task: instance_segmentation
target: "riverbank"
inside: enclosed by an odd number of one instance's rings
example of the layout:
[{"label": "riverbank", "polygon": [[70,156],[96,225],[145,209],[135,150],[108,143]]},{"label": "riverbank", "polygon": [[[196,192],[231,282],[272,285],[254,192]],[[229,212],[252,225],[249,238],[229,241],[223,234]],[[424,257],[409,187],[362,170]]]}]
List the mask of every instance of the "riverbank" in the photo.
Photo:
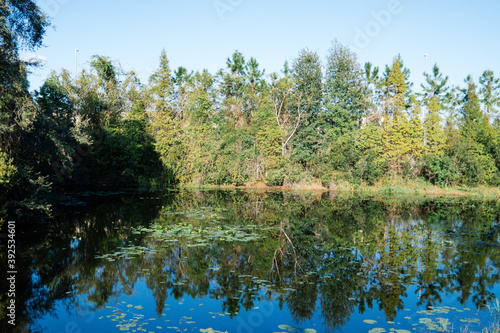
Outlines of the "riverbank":
[{"label": "riverbank", "polygon": [[239,186],[235,185],[182,185],[181,188],[196,189],[205,189],[238,190],[300,192],[324,192],[351,193],[375,195],[414,195],[436,197],[448,196],[465,197],[481,197],[495,199],[500,199],[500,187],[495,187],[480,185],[476,187],[468,187],[464,186],[456,187],[441,187],[433,185],[424,181],[411,181],[400,179],[387,179],[371,185],[363,184],[354,184],[344,181],[332,182],[328,184],[324,184],[318,180],[314,180],[308,183],[297,183],[286,186],[269,186],[262,182],[249,182]]}]

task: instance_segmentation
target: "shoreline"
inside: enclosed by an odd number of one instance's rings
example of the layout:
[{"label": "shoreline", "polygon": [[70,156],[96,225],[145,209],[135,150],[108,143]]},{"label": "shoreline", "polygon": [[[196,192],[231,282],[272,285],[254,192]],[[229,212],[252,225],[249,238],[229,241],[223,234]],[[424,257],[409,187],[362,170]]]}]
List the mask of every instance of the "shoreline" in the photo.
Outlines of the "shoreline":
[{"label": "shoreline", "polygon": [[379,195],[413,195],[433,197],[477,197],[494,198],[500,200],[500,187],[481,186],[473,187],[441,187],[429,184],[415,183],[393,184],[358,185],[345,183],[328,188],[316,183],[310,184],[297,184],[290,186],[268,186],[263,183],[251,183],[253,182],[242,185],[191,185],[189,184],[179,185],[180,188],[206,190],[251,190],[261,192],[273,191],[290,192],[301,192],[324,193],[331,192],[341,194],[345,194],[349,193],[356,194]]}]

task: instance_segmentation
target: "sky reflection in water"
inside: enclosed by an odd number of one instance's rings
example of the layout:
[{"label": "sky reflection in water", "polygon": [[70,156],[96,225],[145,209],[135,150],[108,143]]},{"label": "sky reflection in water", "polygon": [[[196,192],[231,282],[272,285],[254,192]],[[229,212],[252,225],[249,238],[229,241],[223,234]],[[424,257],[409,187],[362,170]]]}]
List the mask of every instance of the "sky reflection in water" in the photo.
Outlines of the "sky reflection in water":
[{"label": "sky reflection in water", "polygon": [[55,223],[35,232],[35,228],[26,228],[18,246],[19,261],[31,269],[18,277],[18,329],[25,327],[32,331],[55,332],[123,331],[130,332],[319,332],[336,330],[345,332],[424,331],[459,330],[465,326],[477,331],[497,324],[498,264],[500,259],[499,228],[500,203],[465,199],[331,197],[327,194],[302,194],[213,191],[200,192],[182,191],[160,196],[120,195],[112,197],[77,196],[78,200],[88,203],[62,210]]}]

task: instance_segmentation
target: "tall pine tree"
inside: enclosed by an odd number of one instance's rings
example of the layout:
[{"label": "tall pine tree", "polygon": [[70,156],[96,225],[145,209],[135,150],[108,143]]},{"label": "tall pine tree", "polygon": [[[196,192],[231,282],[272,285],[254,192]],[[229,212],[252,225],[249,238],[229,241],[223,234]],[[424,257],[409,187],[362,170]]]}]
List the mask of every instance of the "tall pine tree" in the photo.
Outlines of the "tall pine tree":
[{"label": "tall pine tree", "polygon": [[180,124],[179,113],[174,112],[174,84],[166,52],[163,50],[160,56],[160,63],[158,69],[151,75],[149,85],[149,103],[148,114],[155,139],[155,147],[160,156],[169,182],[176,182],[176,175],[182,166],[182,160],[184,156],[180,130]]}]

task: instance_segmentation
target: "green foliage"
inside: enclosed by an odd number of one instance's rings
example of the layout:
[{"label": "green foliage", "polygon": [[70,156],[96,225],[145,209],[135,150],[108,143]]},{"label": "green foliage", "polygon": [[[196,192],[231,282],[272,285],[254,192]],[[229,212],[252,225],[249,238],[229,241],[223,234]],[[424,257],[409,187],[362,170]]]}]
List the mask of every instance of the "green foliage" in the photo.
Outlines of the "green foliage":
[{"label": "green foliage", "polygon": [[400,174],[402,164],[411,151],[411,146],[410,125],[406,116],[400,110],[391,117],[388,120],[384,125],[384,129],[382,139],[384,143],[382,158],[384,160],[389,164],[391,171],[396,174]]},{"label": "green foliage", "polygon": [[492,141],[496,142],[494,127],[490,124],[488,116],[481,110],[478,97],[476,93],[476,85],[470,80],[466,96],[464,99],[464,105],[462,111],[463,120],[461,129],[462,135],[487,147],[489,146]]},{"label": "green foliage", "polygon": [[396,114],[402,111],[405,107],[405,95],[408,89],[407,88],[405,73],[403,71],[403,64],[401,59],[398,55],[393,61],[392,65],[386,69],[385,84],[387,102],[386,103],[386,108],[385,112],[390,115]]},{"label": "green foliage", "polygon": [[413,95],[410,100],[411,104],[409,112],[409,131],[408,135],[409,149],[409,156],[416,159],[420,158],[422,154],[424,147],[424,129],[422,125],[421,114],[421,108],[419,103]]},{"label": "green foliage", "polygon": [[436,97],[432,97],[428,105],[427,112],[424,121],[424,127],[425,139],[424,154],[434,156],[440,155],[444,147],[445,142],[445,138],[441,123],[442,121],[439,115],[440,110],[439,103]]},{"label": "green foliage", "polygon": [[383,148],[384,133],[384,129],[379,127],[374,124],[369,124],[360,131],[359,147],[362,153],[360,158],[356,163],[354,171],[354,174],[358,182],[362,181],[366,181],[370,184],[377,182],[387,171],[389,167],[389,160],[386,159]]},{"label": "green foliage", "polygon": [[320,111],[322,100],[322,91],[323,93],[321,62],[317,53],[305,49],[299,52],[298,57],[294,59],[292,66],[292,77],[294,84],[295,94],[295,98],[299,99],[302,111],[306,116],[309,121],[306,121],[306,125],[312,122],[314,115],[317,115]]},{"label": "green foliage", "polygon": [[65,90],[65,84],[62,77],[60,77],[53,71],[46,80],[40,89],[39,95],[37,99],[37,102],[41,109],[50,114],[61,126],[69,128],[74,126],[73,119],[75,115],[73,101]]},{"label": "green foliage", "polygon": [[172,77],[168,59],[164,50],[163,50],[160,56],[160,63],[158,69],[151,76],[148,92],[149,96],[150,122],[151,129],[155,139],[155,148],[159,155],[162,162],[167,183],[172,183],[176,182],[176,176],[182,168],[182,160],[184,156],[182,142],[180,135],[180,126],[174,106],[174,83]]},{"label": "green foliage", "polygon": [[448,186],[459,185],[463,179],[462,170],[456,159],[447,155],[443,154],[438,156],[434,155],[427,155],[425,159],[425,163],[424,174],[427,179],[433,184],[444,186]]},{"label": "green foliage", "polygon": [[[251,182],[264,182],[269,185],[321,184],[334,188],[336,183],[373,184],[383,180],[424,178],[433,184],[448,185],[498,184],[500,161],[500,126],[492,121],[498,106],[498,81],[490,70],[481,76],[479,97],[471,77],[466,80],[467,89],[456,87],[451,95],[447,80],[436,65],[425,77],[421,101],[411,91],[410,73],[398,55],[382,74],[369,62],[362,68],[352,50],[335,41],[327,54],[324,77],[320,58],[316,52],[302,49],[289,67],[286,61],[283,71],[266,76],[256,59],[236,51],[227,59],[225,68],[212,75],[207,70],[192,72],[181,66],[172,72],[165,50],[161,51],[158,68],[151,74],[148,84],[142,84],[134,72],[125,72],[116,61],[101,55],[92,56],[88,69],[82,70],[75,79],[67,70],[51,73],[35,97],[30,94],[27,79],[28,65],[18,59],[18,47],[23,40],[29,48],[39,46],[47,21],[31,1],[0,4],[4,18],[0,23],[0,114],[1,184],[16,184],[17,198],[23,199],[21,185],[35,193],[25,206],[34,206],[40,194],[69,187],[148,187],[148,184],[241,185]],[[444,112],[448,112],[446,130],[442,129]],[[458,120],[454,109],[460,109],[462,117]],[[424,106],[427,112],[422,120]]]},{"label": "green foliage", "polygon": [[492,117],[496,116],[498,113],[498,109],[500,106],[500,78],[495,78],[494,72],[490,70],[484,71],[479,80],[480,85],[480,99],[483,104],[485,108],[486,114]]},{"label": "green foliage", "polygon": [[360,135],[359,131],[353,131],[344,135],[340,135],[336,137],[332,141],[331,148],[329,156],[329,163],[335,170],[344,171],[351,171],[359,160],[362,152],[359,143]]},{"label": "green foliage", "polygon": [[[149,85],[149,98],[152,110],[159,112],[172,112],[171,108],[173,103],[174,93],[174,83],[172,77],[168,59],[165,50],[162,50],[160,57],[160,63],[158,69],[151,75]],[[185,71],[179,70],[177,82],[181,81]]]},{"label": "green foliage", "polygon": [[281,141],[282,133],[274,117],[269,104],[266,104],[259,108],[253,125],[257,130],[255,137],[256,144],[259,152],[259,155],[263,157],[264,161],[265,169],[273,169],[281,159]]},{"label": "green foliage", "polygon": [[421,84],[421,86],[424,91],[423,96],[425,101],[428,102],[432,100],[439,102],[439,108],[444,108],[446,104],[450,102],[451,95],[449,86],[447,86],[448,76],[443,77],[443,75],[440,71],[436,63],[432,70],[432,74],[424,73],[425,80],[425,84]]},{"label": "green foliage", "polygon": [[399,174],[403,163],[409,154],[414,150],[411,144],[413,140],[412,136],[413,132],[409,121],[405,112],[407,102],[405,98],[408,90],[402,60],[398,55],[393,61],[392,65],[386,69],[384,85],[385,93],[383,130],[382,135],[382,159],[389,164],[390,170],[393,174]]},{"label": "green foliage", "polygon": [[176,174],[182,167],[182,160],[184,155],[182,141],[179,132],[179,124],[166,113],[162,112],[157,112],[152,117],[151,115],[152,121],[153,132],[155,139],[155,147],[160,156],[161,161],[162,161],[168,182],[174,183],[176,178]]},{"label": "green foliage", "polygon": [[465,176],[463,181],[465,185],[491,184],[495,186],[498,182],[498,170],[495,165],[494,160],[490,155],[486,153],[482,145],[468,139],[457,141],[449,147],[452,156],[455,155],[460,161],[462,165],[462,174]]},{"label": "green foliage", "polygon": [[296,97],[296,93],[293,88],[294,83],[286,63],[284,76],[280,77],[275,73],[270,74],[271,82],[269,85],[267,93],[273,109],[274,117],[281,133],[281,152],[282,156],[288,156],[288,144],[294,137],[300,125],[301,125],[302,115],[300,111],[300,101]]},{"label": "green foliage", "polygon": [[433,184],[452,186],[453,185],[462,185],[475,186],[481,184],[490,184],[494,185],[498,184],[498,170],[495,165],[495,161],[490,155],[486,154],[482,145],[469,138],[460,137],[456,136],[451,139],[446,150],[440,155],[428,155],[425,160],[425,166],[423,172],[424,176]]},{"label": "green foliage", "polygon": [[273,170],[267,171],[265,178],[266,185],[271,186],[279,186],[283,185],[285,179],[285,175],[283,171],[284,170],[278,169],[280,170]]},{"label": "green foliage", "polygon": [[158,162],[159,158],[154,148],[152,137],[148,134],[144,120],[140,119],[129,118],[124,120],[120,126],[116,125],[105,129],[104,138],[102,142],[93,146],[93,149],[89,157],[88,168],[90,175],[91,185],[98,187],[118,188],[121,187],[137,187],[139,178],[146,175],[153,176],[158,173],[160,167]]},{"label": "green foliage", "polygon": [[331,125],[332,134],[338,135],[344,134],[358,128],[361,124],[362,117],[365,116],[367,108],[367,98],[368,92],[364,82],[363,72],[355,54],[346,47],[335,41],[327,57],[327,64],[325,88],[325,106],[324,121]]},{"label": "green foliage", "polygon": [[316,121],[299,129],[293,141],[293,150],[290,157],[290,161],[301,164],[304,169],[313,168],[320,160],[320,149],[325,146],[325,134],[320,127],[320,122]]},{"label": "green foliage", "polygon": [[369,184],[373,184],[380,180],[388,170],[388,166],[387,161],[379,158],[378,157],[373,150],[369,150],[358,160],[353,171],[354,183],[365,181]]},{"label": "green foliage", "polygon": [[12,180],[16,173],[17,172],[17,168],[12,164],[13,160],[4,152],[3,153],[0,149],[0,186],[4,187],[9,187],[9,185],[11,185]]},{"label": "green foliage", "polygon": [[97,71],[98,77],[102,84],[110,83],[115,84],[117,83],[117,72],[115,67],[109,57],[106,57],[98,55],[93,55],[90,63],[91,67]]},{"label": "green foliage", "polygon": [[28,0],[19,0],[17,1],[5,1],[0,4],[0,11],[2,14],[2,18],[0,21],[0,48],[3,56],[3,52],[13,52],[17,54],[18,49],[24,47],[29,49],[33,49],[41,45],[43,36],[49,23],[47,18],[41,11],[34,1]]},{"label": "green foliage", "polygon": [[305,49],[300,52],[298,57],[293,61],[292,70],[293,89],[292,102],[297,108],[292,111],[296,116],[297,120],[295,128],[288,140],[293,136],[291,158],[293,162],[300,163],[304,168],[308,168],[316,162],[315,160],[325,134],[325,129],[320,118],[323,88],[322,79],[321,61],[316,53]]}]

